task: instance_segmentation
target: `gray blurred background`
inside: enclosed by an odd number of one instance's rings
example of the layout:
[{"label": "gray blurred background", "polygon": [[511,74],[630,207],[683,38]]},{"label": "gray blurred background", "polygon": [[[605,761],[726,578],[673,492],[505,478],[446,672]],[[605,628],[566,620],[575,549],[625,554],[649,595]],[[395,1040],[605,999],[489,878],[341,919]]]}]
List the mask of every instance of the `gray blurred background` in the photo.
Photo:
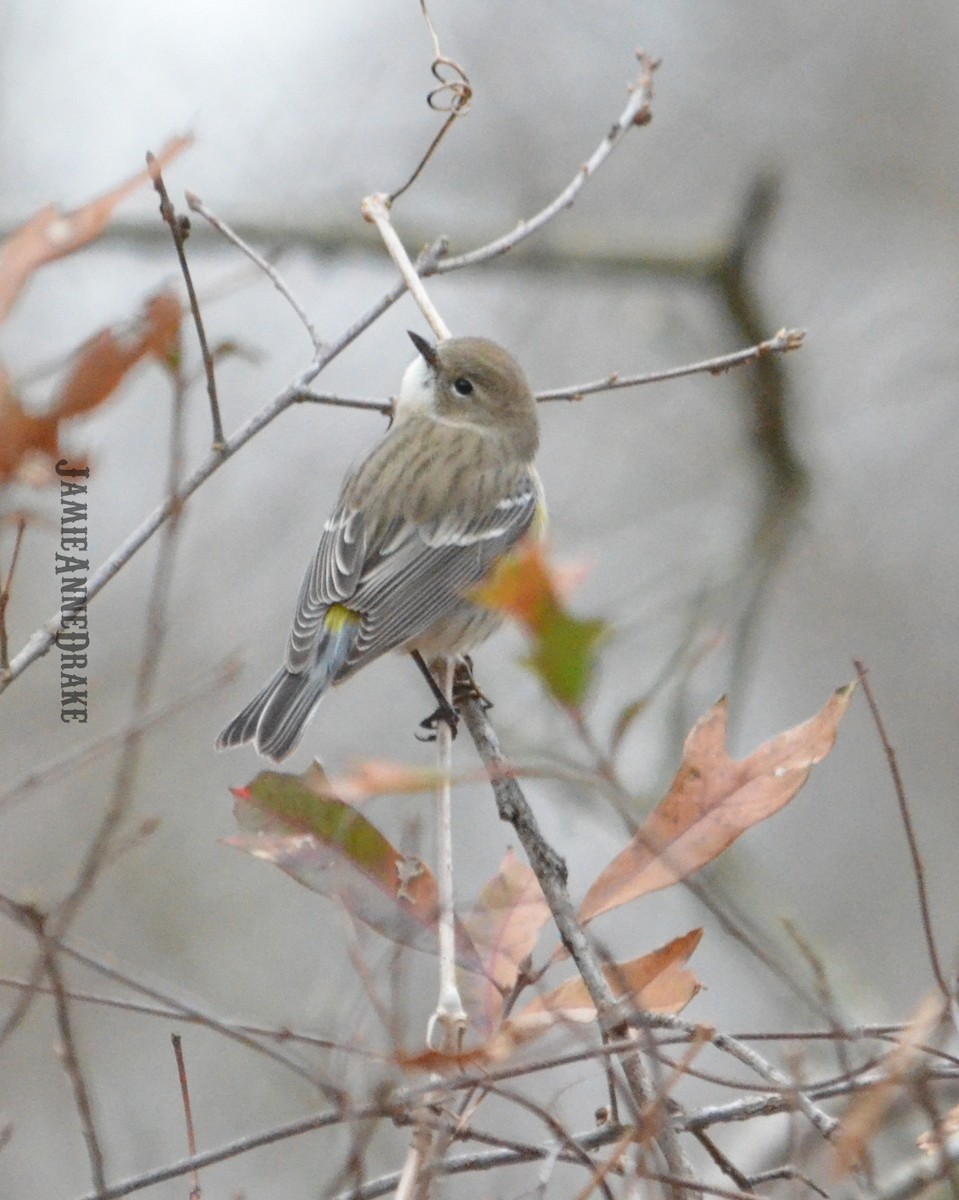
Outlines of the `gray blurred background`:
[{"label": "gray blurred background", "polygon": [[[736,754],[815,712],[860,656],[868,665],[911,797],[947,970],[955,969],[957,692],[956,662],[959,255],[956,232],[959,11],[951,3],[804,5],[776,1],[451,4],[431,5],[444,50],[469,71],[475,102],[394,216],[408,244],[449,232],[455,252],[511,228],[558,193],[622,109],[638,44],[661,59],[652,125],[631,132],[598,177],[527,252],[434,282],[430,289],[453,332],[489,334],[515,351],[538,388],[690,362],[747,344],[720,291],[694,269],[726,247],[757,177],[776,180],[778,196],[745,270],[767,336],[786,325],[807,330],[806,347],[781,361],[788,444],[805,469],[807,490],[779,558],[755,537],[768,510],[747,369],[542,407],[542,472],[550,500],[555,556],[591,565],[575,607],[615,625],[589,714],[602,737],[622,706],[650,690],[685,645],[696,665],[674,671],[624,745],[622,771],[643,813],[676,769],[681,734],[722,691],[730,690]],[[399,186],[440,123],[426,105],[432,47],[416,4],[169,0],[165,5],[9,0],[0,8],[0,222],[5,233],[50,200],[74,208],[139,167],[172,134],[193,129],[198,141],[166,174],[176,203],[188,187],[274,257],[323,338],[336,336],[389,286],[395,274],[358,212],[364,194]],[[130,823],[158,816],[159,830],[109,868],[69,939],[128,973],[218,1015],[384,1044],[344,947],[354,935],[332,905],[218,842],[233,831],[229,789],[260,769],[251,750],[216,756],[213,737],[278,662],[300,578],[345,469],[383,430],[379,416],[306,406],[285,414],[213,477],[188,505],[174,568],[170,639],[159,671],[157,705],[196,690],[236,656],[241,674],[158,724],[144,744]],[[751,834],[717,867],[717,881],[797,964],[779,921],[791,916],[823,957],[844,1007],[858,1021],[904,1019],[931,984],[907,856],[880,744],[859,698],[832,755],[789,809]],[[51,382],[33,377],[102,326],[128,319],[161,283],[180,280],[147,188],[122,208],[119,233],[38,275],[0,335],[2,360],[34,404],[43,405]],[[56,658],[41,660],[0,699],[2,790],[49,762],[122,728],[130,712],[157,543],[152,543],[91,605],[91,725],[60,725]],[[168,1022],[79,1005],[74,1013],[113,1180],[185,1154]],[[49,1001],[41,999],[2,1051],[0,1117],[15,1129],[0,1157],[3,1196],[75,1196],[90,1183]],[[258,357],[226,361],[218,375],[226,428],[232,432],[309,362],[309,341],[282,297],[231,247],[198,229],[190,253],[211,339],[236,339]],[[97,563],[164,497],[170,390],[156,368],[143,367],[108,407],[70,431],[74,452],[90,456],[92,556]],[[114,784],[116,745],[0,808],[0,891],[45,908],[68,890]],[[701,923],[708,931],[694,964],[707,987],[689,1015],[731,1030],[816,1020],[679,888],[610,917],[600,929],[616,952],[631,957]],[[361,757],[430,761],[411,733],[429,701],[408,663],[379,662],[325,702],[290,768],[320,756],[333,774]],[[321,1103],[308,1084],[214,1036],[183,1028],[201,1148],[301,1114]],[[580,756],[574,735],[519,664],[523,639],[508,631],[478,652],[477,671],[509,750],[535,762]],[[212,1195],[315,1197],[340,1166],[341,1141],[317,1134],[221,1166],[204,1178]],[[622,824],[596,793],[542,782],[529,787],[546,832],[568,857],[575,896],[623,844]],[[407,297],[324,373],[319,388],[382,397],[396,388],[421,318]],[[28,532],[8,616],[13,652],[56,608],[54,496],[17,489],[0,498],[48,515]],[[470,899],[495,869],[509,840],[483,787],[457,797],[458,890]],[[429,846],[427,797],[375,802],[368,811],[396,840]],[[410,955],[405,1035],[415,1045],[428,1009],[433,960]],[[556,1101],[573,1128],[586,1128],[603,1089],[591,1076]],[[0,975],[25,975],[34,959],[29,938],[0,923]],[[188,465],[207,452],[209,417],[201,385],[190,395]],[[313,1058],[363,1094],[376,1069]],[[404,1136],[375,1143],[370,1169],[399,1165]],[[360,941],[379,984],[389,951],[371,934]],[[111,985],[68,967],[69,984],[104,993]]]}]

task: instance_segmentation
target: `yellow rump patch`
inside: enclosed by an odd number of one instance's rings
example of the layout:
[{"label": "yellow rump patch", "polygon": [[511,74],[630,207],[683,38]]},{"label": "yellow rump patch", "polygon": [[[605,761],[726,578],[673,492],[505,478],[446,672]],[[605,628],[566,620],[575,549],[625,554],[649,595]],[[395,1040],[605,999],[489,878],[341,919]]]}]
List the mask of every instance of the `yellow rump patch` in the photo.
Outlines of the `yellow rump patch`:
[{"label": "yellow rump patch", "polygon": [[359,623],[361,619],[357,613],[341,604],[333,604],[327,611],[324,622],[327,629],[334,633],[339,633],[349,624]]}]

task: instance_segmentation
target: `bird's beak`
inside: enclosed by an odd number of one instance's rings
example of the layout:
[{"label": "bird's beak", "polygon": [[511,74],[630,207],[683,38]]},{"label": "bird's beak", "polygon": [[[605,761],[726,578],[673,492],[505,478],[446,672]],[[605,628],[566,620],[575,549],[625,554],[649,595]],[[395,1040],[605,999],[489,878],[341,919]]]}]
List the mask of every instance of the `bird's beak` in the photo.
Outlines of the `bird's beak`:
[{"label": "bird's beak", "polygon": [[414,345],[430,368],[436,369],[437,364],[437,356],[436,347],[420,335],[412,331],[407,332]]}]

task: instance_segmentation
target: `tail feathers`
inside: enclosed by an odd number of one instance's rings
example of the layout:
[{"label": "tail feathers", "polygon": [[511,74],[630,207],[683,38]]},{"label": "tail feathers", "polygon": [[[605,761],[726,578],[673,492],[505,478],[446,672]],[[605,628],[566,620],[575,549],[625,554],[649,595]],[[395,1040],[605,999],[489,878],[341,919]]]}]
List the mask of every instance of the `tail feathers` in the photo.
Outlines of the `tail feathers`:
[{"label": "tail feathers", "polygon": [[279,761],[291,753],[302,738],[305,727],[327,689],[335,679],[355,640],[357,630],[329,632],[312,667],[296,674],[282,667],[256,696],[223,730],[216,741],[216,747],[221,750],[252,742],[259,753]]}]

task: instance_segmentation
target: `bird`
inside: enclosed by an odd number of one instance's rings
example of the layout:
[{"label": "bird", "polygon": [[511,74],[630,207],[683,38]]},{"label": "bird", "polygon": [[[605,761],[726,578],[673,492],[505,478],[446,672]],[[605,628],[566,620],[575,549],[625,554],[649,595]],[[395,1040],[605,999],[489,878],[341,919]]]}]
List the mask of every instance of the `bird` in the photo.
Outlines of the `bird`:
[{"label": "bird", "polygon": [[440,699],[442,695],[426,665],[438,659],[464,656],[497,629],[502,615],[471,601],[467,595],[525,536],[543,537],[547,517],[543,488],[533,461],[540,442],[535,398],[520,364],[496,342],[483,337],[449,337],[435,344],[410,331],[417,355],[403,375],[391,425],[382,439],[346,477],[301,586],[283,664],[250,703],[222,730],[215,745],[222,750],[251,742],[258,753],[279,762],[294,751],[324,694],[382,655],[397,649],[413,654]]}]

